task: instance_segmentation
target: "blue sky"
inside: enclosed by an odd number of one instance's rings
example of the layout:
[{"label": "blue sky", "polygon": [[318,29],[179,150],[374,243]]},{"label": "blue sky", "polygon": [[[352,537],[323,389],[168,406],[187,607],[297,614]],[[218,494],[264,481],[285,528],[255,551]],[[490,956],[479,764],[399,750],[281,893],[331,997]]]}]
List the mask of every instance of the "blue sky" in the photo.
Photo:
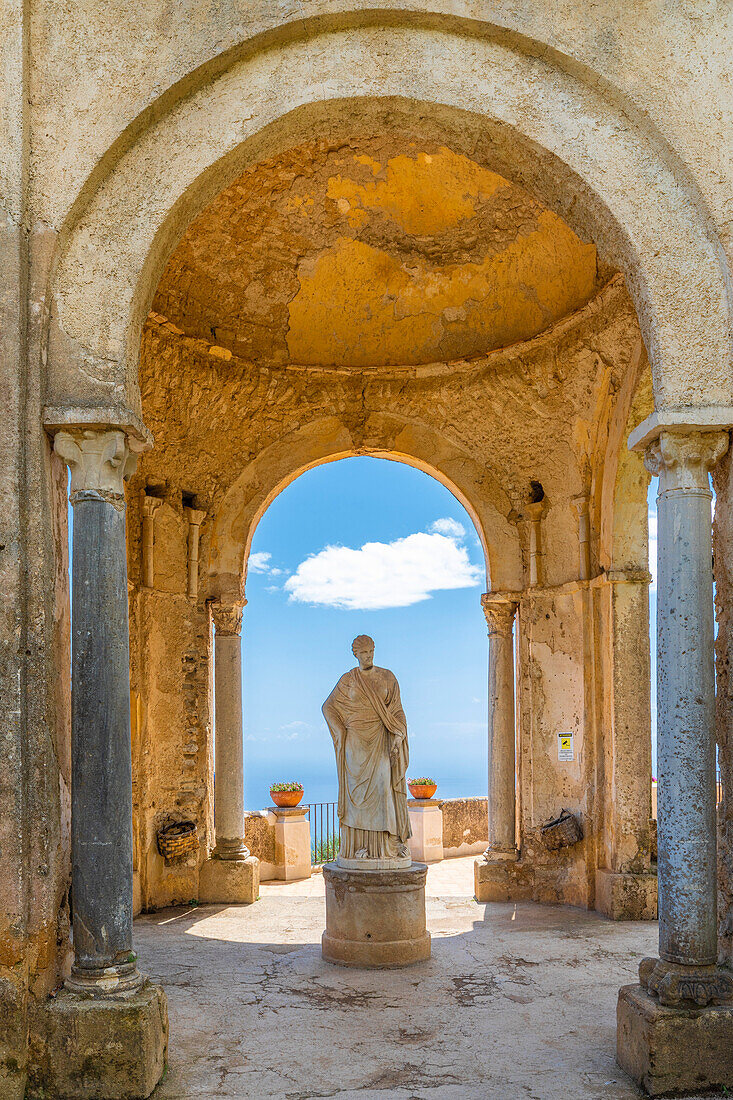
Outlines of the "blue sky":
[{"label": "blue sky", "polygon": [[486,587],[484,555],[471,520],[458,500],[436,480],[402,463],[361,456],[322,465],[298,477],[270,506],[257,528],[253,542],[242,637],[245,741],[245,793],[247,809],[269,805],[269,783],[299,779],[306,788],[305,801],[334,800],[337,794],[333,746],[320,707],[339,676],[354,664],[349,645],[356,634],[369,633],[376,641],[375,663],[391,668],[399,679],[409,728],[412,775],[433,775],[443,796],[485,794],[487,787],[487,632],[479,597]]}]

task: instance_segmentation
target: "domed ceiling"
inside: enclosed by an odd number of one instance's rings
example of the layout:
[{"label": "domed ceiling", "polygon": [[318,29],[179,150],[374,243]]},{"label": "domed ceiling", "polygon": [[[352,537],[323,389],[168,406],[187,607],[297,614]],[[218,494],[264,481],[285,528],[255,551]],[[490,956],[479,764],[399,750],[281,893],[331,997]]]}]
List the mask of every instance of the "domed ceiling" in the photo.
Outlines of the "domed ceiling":
[{"label": "domed ceiling", "polygon": [[395,145],[375,139],[358,145],[314,142],[252,167],[218,196],[190,226],[169,261],[154,300],[153,311],[190,336],[203,339],[245,359],[265,363],[369,368],[384,365],[413,365],[472,357],[533,337],[587,302],[597,289],[596,247],[580,240],[564,221],[503,177],[444,146]]}]

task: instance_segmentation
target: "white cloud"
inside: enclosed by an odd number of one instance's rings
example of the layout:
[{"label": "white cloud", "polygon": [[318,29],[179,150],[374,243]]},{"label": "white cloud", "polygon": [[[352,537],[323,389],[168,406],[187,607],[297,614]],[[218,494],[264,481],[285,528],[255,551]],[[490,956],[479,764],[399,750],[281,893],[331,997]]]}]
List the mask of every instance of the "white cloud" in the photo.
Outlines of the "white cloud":
[{"label": "white cloud", "polygon": [[[482,568],[471,563],[466,549],[458,544],[458,533],[452,529],[451,534],[418,532],[389,543],[370,542],[357,549],[340,546],[329,546],[304,560],[283,586],[293,601],[350,610],[371,610],[408,606],[429,599],[432,591],[473,587],[482,582]],[[455,524],[451,520],[437,522]]]},{"label": "white cloud", "polygon": [[457,521],[448,517],[437,519],[432,523],[429,530],[434,533],[438,533],[459,540],[463,539],[466,533],[465,528]]},{"label": "white cloud", "polygon": [[272,556],[270,552],[256,552],[249,555],[248,571],[256,573],[268,573],[272,572],[271,568],[269,564]]}]

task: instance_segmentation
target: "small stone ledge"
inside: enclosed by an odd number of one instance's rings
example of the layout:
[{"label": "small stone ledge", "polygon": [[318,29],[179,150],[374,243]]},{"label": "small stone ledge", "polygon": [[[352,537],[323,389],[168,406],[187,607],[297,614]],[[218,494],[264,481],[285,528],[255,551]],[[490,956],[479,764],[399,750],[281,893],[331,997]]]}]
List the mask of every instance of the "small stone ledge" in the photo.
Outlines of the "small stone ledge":
[{"label": "small stone ledge", "polygon": [[595,909],[612,920],[656,920],[658,915],[657,875],[652,873],[627,873],[615,872],[602,868],[596,871]]},{"label": "small stone ledge", "polygon": [[63,990],[56,996],[45,1001],[34,1010],[31,1040],[31,1063],[27,1098],[53,1097],[61,1100],[147,1100],[162,1077],[166,1065],[168,1042],[167,1000],[163,989],[147,981],[138,992],[119,999],[92,998]]},{"label": "small stone ledge", "polygon": [[620,988],[617,1009],[617,1062],[651,1096],[685,1095],[733,1086],[733,1005],[718,1006],[712,1005],[702,1008],[667,1008],[639,985],[630,985]]}]

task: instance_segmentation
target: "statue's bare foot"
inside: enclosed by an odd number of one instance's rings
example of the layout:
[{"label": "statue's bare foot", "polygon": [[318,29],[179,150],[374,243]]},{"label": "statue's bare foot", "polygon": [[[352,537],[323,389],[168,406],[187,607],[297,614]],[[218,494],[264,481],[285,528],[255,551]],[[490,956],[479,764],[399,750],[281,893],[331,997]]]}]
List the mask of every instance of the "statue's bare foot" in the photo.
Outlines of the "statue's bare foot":
[{"label": "statue's bare foot", "polygon": [[410,851],[408,846],[404,844],[400,844],[398,847],[398,857],[402,859],[410,857]]},{"label": "statue's bare foot", "polygon": [[357,859],[365,859],[369,858],[368,848],[361,848],[356,852],[355,857]]}]

